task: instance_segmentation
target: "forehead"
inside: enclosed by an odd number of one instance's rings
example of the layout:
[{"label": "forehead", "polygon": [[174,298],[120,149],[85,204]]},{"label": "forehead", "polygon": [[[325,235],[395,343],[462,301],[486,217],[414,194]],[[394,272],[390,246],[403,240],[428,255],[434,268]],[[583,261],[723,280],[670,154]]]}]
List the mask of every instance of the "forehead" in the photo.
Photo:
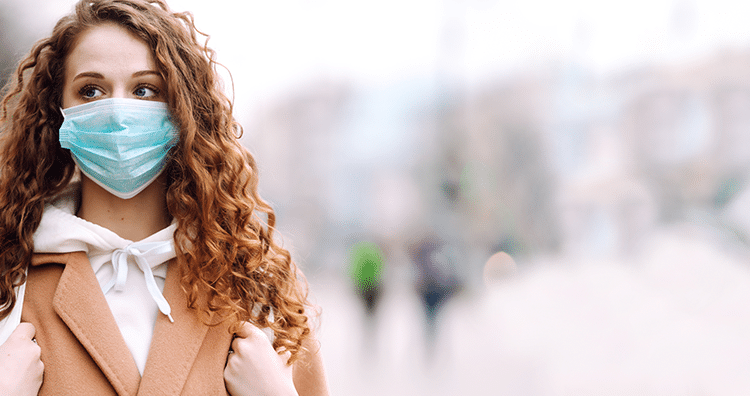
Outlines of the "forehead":
[{"label": "forehead", "polygon": [[125,71],[155,70],[155,64],[151,50],[147,43],[123,27],[113,23],[107,23],[87,29],[79,35],[66,60],[66,77],[86,71],[110,72]]}]

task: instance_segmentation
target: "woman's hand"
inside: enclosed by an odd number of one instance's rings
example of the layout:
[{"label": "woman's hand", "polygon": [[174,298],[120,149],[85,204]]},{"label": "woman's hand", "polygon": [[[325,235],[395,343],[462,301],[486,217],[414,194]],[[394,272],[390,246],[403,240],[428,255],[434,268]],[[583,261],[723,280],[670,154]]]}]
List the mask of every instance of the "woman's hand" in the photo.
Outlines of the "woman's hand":
[{"label": "woman's hand", "polygon": [[35,327],[30,323],[20,323],[7,340],[0,347],[0,394],[18,396],[37,395],[43,381],[44,365],[40,359],[41,349],[34,341]]},{"label": "woman's hand", "polygon": [[293,380],[293,367],[286,364],[290,355],[288,352],[280,355],[274,350],[271,343],[263,332],[257,327],[249,323],[244,323],[236,334],[236,337],[232,343],[233,353],[229,354],[224,374],[225,384],[228,391],[232,396],[298,396]]}]

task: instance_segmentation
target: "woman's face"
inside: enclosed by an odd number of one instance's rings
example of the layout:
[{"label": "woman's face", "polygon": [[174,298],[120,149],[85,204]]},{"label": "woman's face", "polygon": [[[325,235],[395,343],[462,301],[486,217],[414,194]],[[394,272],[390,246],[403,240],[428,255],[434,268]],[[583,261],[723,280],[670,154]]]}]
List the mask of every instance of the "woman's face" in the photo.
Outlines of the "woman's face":
[{"label": "woman's face", "polygon": [[66,59],[62,101],[62,107],[66,108],[105,98],[132,98],[145,100],[166,101],[166,85],[156,66],[150,49],[147,44],[124,28],[114,23],[107,23],[89,29],[80,34],[75,45]]}]

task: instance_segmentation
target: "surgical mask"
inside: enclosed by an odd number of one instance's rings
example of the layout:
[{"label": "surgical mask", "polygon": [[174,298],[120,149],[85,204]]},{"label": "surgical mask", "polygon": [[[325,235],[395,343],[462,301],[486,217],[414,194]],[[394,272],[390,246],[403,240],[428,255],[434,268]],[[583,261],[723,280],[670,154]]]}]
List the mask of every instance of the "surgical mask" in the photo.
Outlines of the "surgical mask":
[{"label": "surgical mask", "polygon": [[62,147],[69,149],[76,163],[84,174],[106,190],[118,197],[128,199],[138,194],[157,178],[165,168],[168,152],[176,144],[178,137],[177,129],[171,120],[166,103],[137,99],[111,98],[62,109],[64,120],[59,131],[59,140]]}]

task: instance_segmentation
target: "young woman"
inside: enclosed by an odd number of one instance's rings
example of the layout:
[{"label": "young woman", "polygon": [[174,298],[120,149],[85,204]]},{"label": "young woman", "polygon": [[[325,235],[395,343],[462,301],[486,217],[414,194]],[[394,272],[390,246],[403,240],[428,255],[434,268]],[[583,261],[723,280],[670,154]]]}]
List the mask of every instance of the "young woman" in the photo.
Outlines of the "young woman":
[{"label": "young woman", "polygon": [[232,116],[232,105],[222,92],[211,50],[200,43],[190,13],[172,13],[162,0],[81,0],[73,13],[59,20],[50,37],[37,43],[20,65],[3,101],[0,116],[0,318],[9,336],[0,347],[0,394],[107,395],[163,394],[198,395],[327,395],[327,390],[318,349],[311,330],[305,282],[288,253],[273,240],[274,212],[257,194],[258,173],[252,156],[237,142],[241,129]]}]

